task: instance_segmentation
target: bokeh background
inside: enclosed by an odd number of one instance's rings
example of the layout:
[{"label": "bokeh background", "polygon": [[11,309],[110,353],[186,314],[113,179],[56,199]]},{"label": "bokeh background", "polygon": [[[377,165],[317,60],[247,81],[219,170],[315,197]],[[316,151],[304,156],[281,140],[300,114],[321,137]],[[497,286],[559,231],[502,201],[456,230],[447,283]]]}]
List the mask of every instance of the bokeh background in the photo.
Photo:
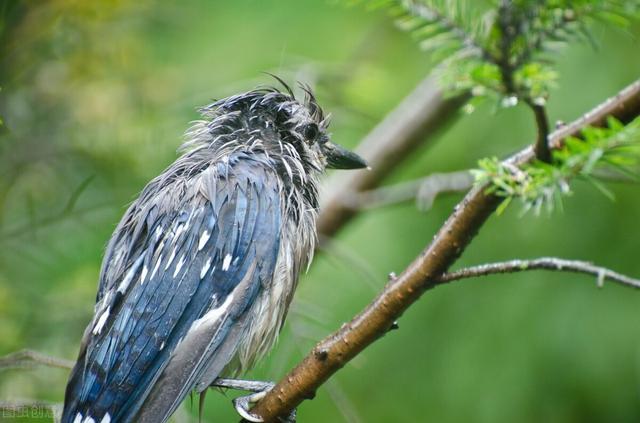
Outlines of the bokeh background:
[{"label": "bokeh background", "polygon": [[[4,123],[0,137],[0,356],[24,348],[74,360],[82,333],[91,316],[101,258],[106,241],[126,207],[146,183],[172,161],[189,121],[197,118],[196,105],[274,81],[260,72],[273,72],[290,82],[301,80],[315,86],[319,100],[333,115],[333,138],[351,148],[431,70],[434,64],[385,14],[325,1],[265,0],[161,2],[157,1],[1,0],[0,9],[0,114]],[[399,320],[400,330],[392,332],[352,361],[298,410],[301,422],[392,422],[399,421],[473,422],[640,422],[640,293],[609,284],[598,290],[595,279],[579,275],[531,272],[456,283],[430,291]],[[457,194],[438,199],[432,209],[423,213],[411,202],[364,212],[335,238],[337,247],[321,253],[302,280],[292,312],[277,348],[249,377],[276,380],[319,340],[361,309],[385,283],[388,272],[402,270],[430,240],[459,198]],[[457,265],[549,255],[588,260],[640,277],[640,186],[631,184],[611,184],[616,200],[610,201],[590,185],[578,182],[562,210],[543,216],[521,215],[517,206],[490,220]],[[559,84],[549,103],[551,118],[569,121],[640,76],[640,26],[623,31],[596,25],[592,32],[600,47],[570,43],[558,58]],[[507,155],[533,139],[534,129],[528,110],[518,107],[502,111],[487,103],[470,116],[461,116],[456,124],[404,163],[388,182],[393,183],[434,173],[474,167],[479,157]],[[64,369],[41,369],[0,372],[0,400],[35,399],[61,403],[67,374]],[[203,421],[237,421],[229,400],[237,394],[211,392],[207,399]],[[177,420],[197,421],[197,399],[186,403]]]}]

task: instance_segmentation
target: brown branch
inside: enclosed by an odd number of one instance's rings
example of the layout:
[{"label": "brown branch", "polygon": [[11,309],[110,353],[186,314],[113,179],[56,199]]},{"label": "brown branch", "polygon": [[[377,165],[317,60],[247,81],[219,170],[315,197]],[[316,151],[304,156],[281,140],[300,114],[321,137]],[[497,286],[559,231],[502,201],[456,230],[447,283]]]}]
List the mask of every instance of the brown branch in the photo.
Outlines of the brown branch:
[{"label": "brown branch", "polygon": [[473,175],[467,170],[444,173],[435,173],[416,180],[402,182],[394,185],[382,187],[361,192],[356,194],[349,199],[344,199],[347,207],[358,209],[370,209],[399,203],[415,199],[419,209],[424,210],[430,209],[436,197],[440,194],[465,191],[469,190],[473,184]]},{"label": "brown branch", "polygon": [[438,284],[446,283],[462,279],[466,279],[495,274],[513,273],[522,271],[543,270],[582,273],[592,275],[597,277],[597,284],[600,288],[606,279],[632,288],[640,289],[640,279],[633,278],[619,273],[604,267],[597,266],[589,262],[576,260],[569,260],[552,257],[544,257],[530,260],[514,260],[502,262],[484,264],[446,273],[437,279]]},{"label": "brown branch", "polygon": [[548,138],[550,130],[549,127],[549,123],[545,107],[543,105],[535,104],[533,101],[528,103],[534,114],[537,128],[537,138],[534,147],[536,158],[541,161],[547,163],[551,163],[552,159],[551,151],[549,147]]},{"label": "brown branch", "polygon": [[14,369],[32,368],[40,365],[64,369],[71,369],[76,362],[59,358],[43,354],[39,352],[27,349],[26,349],[0,357],[0,371]]},{"label": "brown branch", "polygon": [[420,146],[435,138],[434,135],[449,124],[458,113],[459,109],[469,98],[467,94],[444,98],[435,78],[431,76],[424,79],[414,90],[367,135],[359,146],[357,152],[367,159],[371,169],[352,173],[345,178],[344,174],[340,174],[340,182],[326,184],[336,189],[328,192],[322,202],[322,211],[319,217],[317,227],[320,234],[332,236],[357,214],[357,210],[348,205],[349,199],[356,193],[376,187],[408,156]]},{"label": "brown branch", "polygon": [[[447,271],[468,245],[488,218],[493,214],[502,199],[485,193],[486,187],[480,186],[472,189],[458,205],[432,241],[420,255],[397,277],[392,278],[382,292],[361,312],[337,331],[318,343],[306,357],[292,370],[253,408],[251,412],[270,422],[280,416],[286,415],[303,401],[314,396],[316,390],[330,377],[369,345],[384,335],[409,306],[415,302],[427,290],[437,285],[438,277]],[[618,94],[570,124],[559,129],[550,135],[550,146],[559,146],[567,136],[579,136],[581,129],[587,126],[602,126],[610,115],[625,123],[640,115],[640,81],[636,81]],[[529,146],[508,160],[513,164],[521,164],[534,159],[533,149]]]}]

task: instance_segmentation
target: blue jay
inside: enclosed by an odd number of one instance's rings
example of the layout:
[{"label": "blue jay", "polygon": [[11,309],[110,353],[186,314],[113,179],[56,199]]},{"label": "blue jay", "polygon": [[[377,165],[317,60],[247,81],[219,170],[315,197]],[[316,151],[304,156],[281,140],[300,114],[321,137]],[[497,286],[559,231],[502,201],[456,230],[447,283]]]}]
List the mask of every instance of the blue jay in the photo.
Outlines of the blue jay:
[{"label": "blue jay", "polygon": [[62,423],[165,422],[191,391],[202,393],[221,375],[233,377],[251,368],[273,345],[282,326],[299,277],[312,258],[316,241],[315,223],[318,210],[318,178],[326,168],[352,169],[366,167],[364,159],[330,141],[327,131],[328,120],[308,87],[304,99],[299,101],[285,84],[283,90],[262,88],[220,100],[201,109],[203,119],[195,122],[186,134],[180,157],[147,185],[126,212],[109,241],[102,266],[93,318],[85,331],[78,359],[67,384]]}]

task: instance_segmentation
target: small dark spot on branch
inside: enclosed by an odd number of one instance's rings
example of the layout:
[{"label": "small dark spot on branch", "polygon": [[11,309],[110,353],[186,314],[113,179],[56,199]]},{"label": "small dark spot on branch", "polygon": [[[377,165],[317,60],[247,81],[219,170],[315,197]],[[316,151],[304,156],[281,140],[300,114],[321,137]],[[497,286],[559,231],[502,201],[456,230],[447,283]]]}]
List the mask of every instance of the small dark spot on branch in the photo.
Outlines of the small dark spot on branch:
[{"label": "small dark spot on branch", "polygon": [[317,351],[316,350],[315,355],[316,359],[320,361],[326,361],[328,357],[328,351],[324,349],[322,349]]}]

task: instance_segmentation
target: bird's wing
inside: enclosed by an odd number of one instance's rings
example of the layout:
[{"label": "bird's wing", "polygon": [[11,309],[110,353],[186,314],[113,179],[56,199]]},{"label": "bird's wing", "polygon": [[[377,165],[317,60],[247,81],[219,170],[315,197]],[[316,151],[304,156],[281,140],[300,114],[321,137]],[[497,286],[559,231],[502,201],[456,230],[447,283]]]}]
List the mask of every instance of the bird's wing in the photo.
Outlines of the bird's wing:
[{"label": "bird's wing", "polygon": [[[103,275],[117,273],[118,277],[109,281],[102,280],[94,319],[85,334],[85,342],[67,387],[63,422],[138,421],[164,422],[194,386],[225,343],[223,360],[230,360],[229,345],[236,346],[241,333],[233,326],[253,302],[262,288],[270,283],[278,254],[281,211],[280,197],[275,177],[267,167],[247,157],[212,166],[195,176],[190,183],[176,182],[156,191],[153,195],[142,194],[141,200],[132,206],[125,217],[117,240],[110,245],[106,257],[126,270],[103,271]],[[147,398],[153,390],[153,398],[163,398],[156,408],[146,406]],[[144,418],[137,416],[144,405]]]}]

